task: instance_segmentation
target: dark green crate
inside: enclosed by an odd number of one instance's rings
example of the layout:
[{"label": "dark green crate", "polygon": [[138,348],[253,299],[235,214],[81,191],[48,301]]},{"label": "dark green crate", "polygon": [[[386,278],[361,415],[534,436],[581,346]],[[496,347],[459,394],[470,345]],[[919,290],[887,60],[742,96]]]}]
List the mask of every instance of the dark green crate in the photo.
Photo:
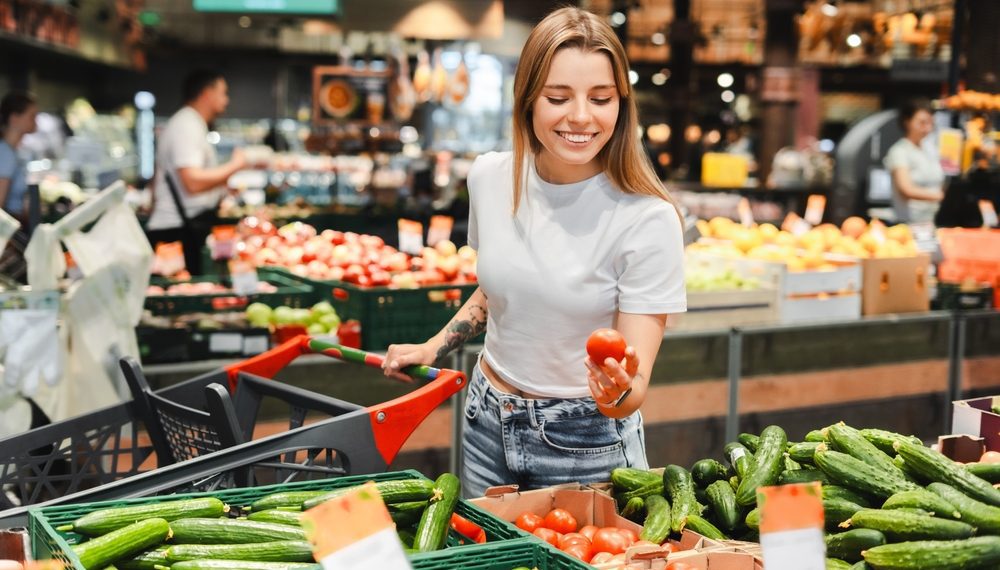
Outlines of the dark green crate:
[{"label": "dark green crate", "polygon": [[936,310],[966,310],[987,309],[993,307],[994,293],[993,288],[988,285],[978,285],[971,289],[959,284],[945,283],[937,283],[937,294],[932,304],[932,308]]},{"label": "dark green crate", "polygon": [[414,570],[511,570],[521,566],[541,570],[585,570],[593,567],[535,540],[528,539],[492,545],[488,543],[475,550],[469,549],[447,550],[426,554],[411,562]]},{"label": "dark green crate", "polygon": [[[58,532],[55,528],[70,523],[81,516],[99,509],[142,504],[149,504],[207,496],[216,497],[232,507],[245,507],[262,497],[279,491],[302,490],[330,490],[359,485],[369,481],[382,481],[418,478],[427,479],[414,469],[370,475],[361,475],[237,489],[231,489],[203,493],[179,494],[130,499],[35,508],[29,510],[29,530],[32,542],[32,554],[35,560],[55,559],[60,561],[68,568],[83,570],[79,560],[69,547],[80,542],[85,537],[73,532]],[[524,538],[528,535],[516,527],[465,501],[459,501],[455,512],[483,527],[489,544]],[[481,549],[483,545],[471,543],[451,530],[447,540],[447,548],[459,551]],[[430,554],[416,554],[413,558],[420,558]]]},{"label": "dark green crate", "polygon": [[[262,269],[258,271],[259,279],[275,285],[278,289],[272,293],[257,293],[246,296],[238,296],[231,292],[216,293],[199,295],[174,295],[148,296],[145,301],[145,308],[155,315],[171,315],[201,312],[215,312],[229,310],[241,310],[251,303],[261,302],[273,307],[284,305],[296,308],[310,306],[315,296],[312,286],[286,272]],[[210,282],[215,283],[223,283],[229,280],[220,276],[197,276],[188,281],[194,283]],[[166,287],[182,282],[154,276],[150,284]]]},{"label": "dark green crate", "polygon": [[317,301],[328,300],[335,308],[342,320],[355,319],[361,323],[361,348],[368,350],[379,350],[387,348],[389,344],[408,343],[422,343],[437,334],[453,317],[479,286],[475,283],[435,285],[413,289],[397,289],[385,287],[362,287],[337,281],[321,281],[302,279],[314,288]]}]

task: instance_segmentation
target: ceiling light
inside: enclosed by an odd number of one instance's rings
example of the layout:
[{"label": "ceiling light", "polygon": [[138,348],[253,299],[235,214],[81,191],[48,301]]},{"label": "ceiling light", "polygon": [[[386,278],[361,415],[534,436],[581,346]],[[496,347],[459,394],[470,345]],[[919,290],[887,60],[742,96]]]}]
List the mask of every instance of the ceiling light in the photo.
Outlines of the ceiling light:
[{"label": "ceiling light", "polygon": [[654,85],[659,86],[664,85],[667,80],[667,75],[661,72],[657,72],[652,75],[651,80]]},{"label": "ceiling light", "polygon": [[639,74],[634,70],[630,70],[628,73],[629,80],[630,84],[634,85],[638,82],[639,78]]},{"label": "ceiling light", "polygon": [[847,37],[846,42],[849,47],[854,48],[860,47],[862,44],[862,38],[857,33],[852,33]]},{"label": "ceiling light", "polygon": [[658,45],[658,46],[666,44],[666,39],[665,35],[661,32],[654,32],[651,37],[651,41],[654,45]]},{"label": "ceiling light", "polygon": [[834,17],[838,14],[839,10],[837,6],[831,2],[827,2],[822,5],[820,9],[823,14],[828,17]]},{"label": "ceiling light", "polygon": [[252,19],[248,16],[243,15],[238,20],[238,24],[240,27],[245,29],[251,27],[252,23]]},{"label": "ceiling light", "polygon": [[726,90],[722,92],[721,97],[722,101],[726,103],[732,103],[735,99],[735,93],[730,90]]},{"label": "ceiling light", "polygon": [[728,88],[732,86],[734,82],[734,78],[732,74],[728,73],[723,73],[718,76],[717,81],[718,85],[723,88]]},{"label": "ceiling light", "polygon": [[619,11],[613,12],[610,18],[612,26],[617,27],[622,25],[626,22],[627,18],[624,12]]}]

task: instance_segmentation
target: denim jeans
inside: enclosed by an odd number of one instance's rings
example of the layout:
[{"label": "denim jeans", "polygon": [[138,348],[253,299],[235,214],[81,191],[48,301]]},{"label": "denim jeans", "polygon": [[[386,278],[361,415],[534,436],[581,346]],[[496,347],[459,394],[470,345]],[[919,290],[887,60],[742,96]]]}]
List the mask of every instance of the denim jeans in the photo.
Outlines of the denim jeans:
[{"label": "denim jeans", "polygon": [[609,480],[611,469],[624,466],[648,469],[641,415],[637,412],[626,418],[618,420],[603,416],[592,398],[564,399],[526,399],[499,391],[487,380],[477,364],[469,386],[464,419],[463,448],[464,464],[461,476],[464,497],[481,497],[489,486],[517,484],[524,490],[571,482],[590,483]]}]

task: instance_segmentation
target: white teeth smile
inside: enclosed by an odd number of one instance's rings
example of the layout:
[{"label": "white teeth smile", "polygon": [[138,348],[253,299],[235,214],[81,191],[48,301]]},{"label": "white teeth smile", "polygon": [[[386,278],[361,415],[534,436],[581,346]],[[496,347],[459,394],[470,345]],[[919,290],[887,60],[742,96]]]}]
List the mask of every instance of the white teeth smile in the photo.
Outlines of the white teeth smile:
[{"label": "white teeth smile", "polygon": [[573,133],[559,132],[558,134],[563,138],[571,142],[576,143],[586,143],[592,140],[596,135],[596,133]]}]

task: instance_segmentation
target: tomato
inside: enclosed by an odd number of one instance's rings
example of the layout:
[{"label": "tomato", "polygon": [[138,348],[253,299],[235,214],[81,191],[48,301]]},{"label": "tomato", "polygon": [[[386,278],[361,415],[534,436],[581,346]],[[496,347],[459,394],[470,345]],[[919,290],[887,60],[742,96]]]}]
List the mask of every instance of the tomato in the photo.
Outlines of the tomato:
[{"label": "tomato", "polygon": [[539,515],[529,512],[525,512],[516,519],[515,525],[519,528],[527,532],[532,533],[544,524],[544,519]]},{"label": "tomato", "polygon": [[579,529],[579,533],[583,535],[592,541],[595,533],[599,530],[597,526],[591,525],[587,525]]},{"label": "tomato", "polygon": [[571,533],[576,532],[578,525],[575,517],[567,511],[560,508],[556,508],[549,512],[544,519],[544,526],[560,533]]},{"label": "tomato", "polygon": [[606,527],[597,531],[594,536],[593,543],[594,550],[601,552],[609,552],[613,554],[623,553],[628,547],[630,543],[628,538],[614,527]]},{"label": "tomato", "polygon": [[558,548],[563,549],[570,544],[583,543],[589,545],[591,544],[591,540],[579,533],[567,533],[562,535],[559,541]]},{"label": "tomato", "polygon": [[593,556],[589,562],[593,565],[601,564],[610,561],[614,555],[608,552],[596,552]]},{"label": "tomato", "polygon": [[450,520],[450,527],[467,538],[474,540],[475,541],[481,534],[485,540],[484,530],[480,526],[456,513],[453,513]]},{"label": "tomato", "polygon": [[625,356],[625,352],[627,344],[623,336],[616,330],[607,328],[603,328],[595,331],[591,334],[587,341],[586,347],[588,354],[593,362],[599,366],[603,366],[607,358],[611,358],[620,363]]},{"label": "tomato", "polygon": [[563,552],[584,562],[589,562],[593,555],[592,548],[589,543],[573,543],[575,544],[570,544],[561,549]]},{"label": "tomato", "polygon": [[634,543],[639,540],[638,533],[631,529],[621,528],[617,528],[618,531],[629,539],[629,543],[630,545]]},{"label": "tomato", "polygon": [[1000,463],[1000,452],[994,451],[986,451],[980,459],[980,462],[985,463]]},{"label": "tomato", "polygon": [[696,566],[684,562],[678,561],[677,562],[673,562],[667,565],[666,570],[696,570]]},{"label": "tomato", "polygon": [[558,545],[560,534],[554,530],[542,527],[537,527],[533,533],[537,537],[553,546],[558,547]]}]

